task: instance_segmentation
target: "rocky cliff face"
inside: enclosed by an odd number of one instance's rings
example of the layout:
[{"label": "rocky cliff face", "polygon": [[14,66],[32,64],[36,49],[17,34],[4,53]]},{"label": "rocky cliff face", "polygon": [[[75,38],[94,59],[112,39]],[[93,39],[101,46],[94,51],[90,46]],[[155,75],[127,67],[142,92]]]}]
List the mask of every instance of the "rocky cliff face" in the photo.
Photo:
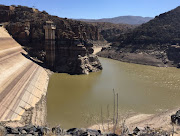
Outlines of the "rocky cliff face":
[{"label": "rocky cliff face", "polygon": [[36,62],[38,63],[44,67],[45,67],[55,72],[63,73],[76,74],[87,74],[90,72],[96,72],[103,69],[102,68],[100,61],[99,61],[97,56],[93,54],[94,50],[93,49],[93,44],[86,42],[82,42],[77,39],[77,40],[56,41],[46,41],[42,43],[38,42],[29,43],[28,47],[25,47],[25,49],[29,54],[31,57],[36,58],[42,62],[42,63]]},{"label": "rocky cliff face", "polygon": [[97,57],[97,56],[92,54],[94,50],[92,49],[93,45],[89,43],[84,42],[84,43],[79,42],[81,41],[75,40],[73,41],[63,41],[55,43],[51,41],[52,42],[46,42],[45,45],[46,46],[45,49],[46,54],[45,61],[44,61],[46,65],[50,69],[56,72],[60,72],[72,74],[87,74],[90,72],[96,72],[103,69],[102,68],[102,67]]},{"label": "rocky cliff face", "polygon": [[[56,16],[50,16],[46,11],[41,12],[36,9],[26,7],[22,6],[14,7],[16,6],[6,6],[0,5],[0,22],[4,24],[4,25],[8,31],[13,37],[16,40],[22,45],[24,46],[29,55],[37,58],[41,60],[44,67],[47,67],[56,72],[64,72],[72,74],[87,74],[90,72],[94,72],[102,69],[102,67],[96,55],[92,55],[93,51],[92,46],[94,46],[88,42],[93,41],[103,40],[102,36],[100,35],[97,27],[87,23],[68,19],[66,18],[60,18]],[[55,41],[45,41],[45,31],[43,27],[49,19],[53,22],[56,27],[55,34]]]}]

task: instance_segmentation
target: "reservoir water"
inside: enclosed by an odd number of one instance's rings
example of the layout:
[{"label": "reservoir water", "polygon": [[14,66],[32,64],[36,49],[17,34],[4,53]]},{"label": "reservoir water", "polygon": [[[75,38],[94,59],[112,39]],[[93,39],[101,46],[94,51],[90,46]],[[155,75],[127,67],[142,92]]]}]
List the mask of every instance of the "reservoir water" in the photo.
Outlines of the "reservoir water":
[{"label": "reservoir water", "polygon": [[[170,109],[180,106],[180,70],[176,68],[165,68],[126,63],[104,58],[99,58],[103,66],[103,70],[99,72],[95,73],[91,73],[88,75],[81,75],[55,74],[51,76],[48,88],[47,101],[47,120],[50,125],[60,125],[65,128],[80,127],[87,127],[91,125],[96,124],[101,122],[101,107],[102,109],[102,115],[105,121],[112,119],[114,98],[113,89],[118,93],[119,99],[119,113],[122,114],[133,112],[136,113],[145,113],[150,114],[159,112],[163,110]],[[109,116],[106,115],[109,111]]]}]

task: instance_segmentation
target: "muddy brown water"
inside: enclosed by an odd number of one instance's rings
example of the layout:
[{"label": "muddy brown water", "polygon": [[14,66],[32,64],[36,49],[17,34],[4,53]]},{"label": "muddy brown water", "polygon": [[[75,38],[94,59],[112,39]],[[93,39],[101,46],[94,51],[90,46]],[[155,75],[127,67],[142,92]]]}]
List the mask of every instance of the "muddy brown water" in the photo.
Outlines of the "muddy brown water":
[{"label": "muddy brown water", "polygon": [[[94,124],[101,123],[102,118],[104,122],[112,119],[113,113],[113,104],[114,101],[113,88],[119,96],[119,112],[120,116],[134,112],[135,113],[145,113],[150,114],[160,112],[164,110],[175,108],[180,105],[180,70],[176,68],[164,68],[149,66],[134,64],[126,63],[104,58],[99,58],[102,64],[104,69],[101,71],[96,73],[92,73],[88,75],[78,75],[58,74],[54,74],[51,76],[48,88],[47,103],[47,120],[50,125],[60,125],[65,128],[80,127],[86,127],[90,126]],[[101,107],[102,109],[102,117],[101,115]]]}]

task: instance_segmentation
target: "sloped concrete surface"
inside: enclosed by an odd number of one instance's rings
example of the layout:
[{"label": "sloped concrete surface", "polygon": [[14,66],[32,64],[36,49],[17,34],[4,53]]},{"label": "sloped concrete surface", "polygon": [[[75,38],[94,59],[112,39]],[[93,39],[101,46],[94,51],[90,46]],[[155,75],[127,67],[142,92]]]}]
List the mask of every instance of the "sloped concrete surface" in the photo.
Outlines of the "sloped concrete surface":
[{"label": "sloped concrete surface", "polygon": [[43,95],[46,95],[47,88],[48,82],[48,75],[46,71],[41,67],[33,62],[22,55],[22,53],[26,54],[26,53],[18,43],[14,40],[13,39],[4,28],[0,28],[0,121],[10,121],[21,120],[22,116],[27,108],[35,107],[36,103],[40,100]]}]

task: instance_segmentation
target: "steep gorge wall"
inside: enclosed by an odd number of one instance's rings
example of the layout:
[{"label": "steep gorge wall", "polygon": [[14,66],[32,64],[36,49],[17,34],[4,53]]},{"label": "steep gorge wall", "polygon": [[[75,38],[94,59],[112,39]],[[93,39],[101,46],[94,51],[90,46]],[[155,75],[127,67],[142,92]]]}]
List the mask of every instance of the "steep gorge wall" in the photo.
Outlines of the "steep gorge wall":
[{"label": "steep gorge wall", "polygon": [[25,57],[24,54],[27,54],[17,42],[13,40],[13,39],[4,28],[1,27],[0,30],[0,84],[1,88],[0,89],[0,121],[13,121],[17,120],[17,121],[22,119],[23,115],[27,109],[35,107],[36,103],[40,100],[43,95],[46,95],[47,88],[48,82],[48,75],[46,71],[41,67]]}]

